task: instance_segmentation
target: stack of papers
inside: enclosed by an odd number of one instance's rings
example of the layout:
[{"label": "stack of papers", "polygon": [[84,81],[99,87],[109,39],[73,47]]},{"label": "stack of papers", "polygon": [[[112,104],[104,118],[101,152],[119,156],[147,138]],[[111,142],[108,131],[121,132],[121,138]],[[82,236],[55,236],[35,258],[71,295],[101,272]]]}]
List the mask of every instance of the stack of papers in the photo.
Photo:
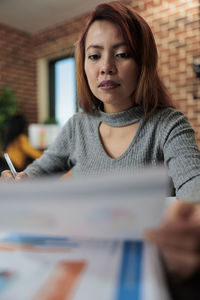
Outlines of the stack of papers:
[{"label": "stack of papers", "polygon": [[96,178],[62,181],[55,178],[31,181],[9,185],[5,183],[1,183],[0,221],[0,300],[94,300],[152,300],[170,300],[156,248],[143,241],[144,233],[147,228],[158,226],[162,219],[165,208],[165,200],[167,180],[165,171],[159,170],[147,170],[134,174],[128,174],[121,176],[107,176]]}]

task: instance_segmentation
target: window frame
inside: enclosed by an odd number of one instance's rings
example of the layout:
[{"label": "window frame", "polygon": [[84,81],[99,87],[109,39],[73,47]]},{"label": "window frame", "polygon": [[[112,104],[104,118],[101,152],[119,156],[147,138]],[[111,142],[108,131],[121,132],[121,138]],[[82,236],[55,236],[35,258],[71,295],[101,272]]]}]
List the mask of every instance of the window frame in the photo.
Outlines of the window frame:
[{"label": "window frame", "polygon": [[[55,107],[56,105],[56,100],[55,81],[55,64],[59,61],[70,58],[74,58],[74,54],[70,53],[72,54],[65,55],[58,58],[56,58],[49,60],[48,65],[48,70],[49,80],[48,78],[49,84],[49,118],[51,119],[55,119],[56,115]],[[77,100],[77,96],[75,95],[76,102],[75,105],[76,109],[75,110],[76,113],[78,111]]]}]

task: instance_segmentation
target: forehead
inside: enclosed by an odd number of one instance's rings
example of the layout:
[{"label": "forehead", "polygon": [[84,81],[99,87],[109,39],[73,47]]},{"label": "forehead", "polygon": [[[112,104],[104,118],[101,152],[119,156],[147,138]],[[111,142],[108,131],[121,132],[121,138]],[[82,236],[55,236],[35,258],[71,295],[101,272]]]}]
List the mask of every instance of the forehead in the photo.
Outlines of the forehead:
[{"label": "forehead", "polygon": [[85,46],[87,47],[89,45],[95,43],[103,43],[107,41],[114,42],[120,42],[124,41],[124,38],[121,29],[118,25],[108,21],[104,20],[98,20],[91,24],[91,25],[86,36]]}]

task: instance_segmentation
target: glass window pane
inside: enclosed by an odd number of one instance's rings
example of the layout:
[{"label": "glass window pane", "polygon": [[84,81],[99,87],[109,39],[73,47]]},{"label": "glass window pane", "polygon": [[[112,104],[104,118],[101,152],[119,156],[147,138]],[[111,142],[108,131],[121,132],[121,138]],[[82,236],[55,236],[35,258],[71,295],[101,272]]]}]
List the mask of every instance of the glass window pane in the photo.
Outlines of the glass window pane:
[{"label": "glass window pane", "polygon": [[61,126],[75,113],[76,109],[76,94],[75,71],[75,59],[72,57],[60,60],[55,63],[55,117]]}]

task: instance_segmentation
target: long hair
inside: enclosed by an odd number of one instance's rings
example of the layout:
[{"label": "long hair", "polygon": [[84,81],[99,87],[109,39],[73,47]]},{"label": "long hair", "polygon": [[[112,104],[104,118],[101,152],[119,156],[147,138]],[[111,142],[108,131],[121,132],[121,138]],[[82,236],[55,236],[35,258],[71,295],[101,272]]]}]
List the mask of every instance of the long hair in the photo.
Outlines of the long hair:
[{"label": "long hair", "polygon": [[170,98],[158,74],[157,67],[158,56],[156,44],[151,29],[144,19],[131,7],[122,3],[117,1],[107,3],[103,3],[99,5],[94,9],[89,18],[86,25],[81,34],[79,39],[76,44],[75,52],[76,62],[77,90],[77,95],[80,107],[86,112],[93,113],[101,105],[101,101],[94,96],[90,90],[84,68],[85,52],[85,42],[88,31],[91,25],[98,20],[105,20],[114,23],[120,27],[126,42],[130,49],[131,55],[138,65],[139,73],[136,89],[132,98],[133,105],[142,105],[146,117],[152,114],[156,108],[173,106]]},{"label": "long hair", "polygon": [[22,115],[18,114],[18,115],[13,116],[10,120],[8,124],[7,131],[6,129],[4,140],[3,150],[6,151],[7,148],[20,134],[25,133],[26,133],[27,127],[27,123],[25,117]]}]

